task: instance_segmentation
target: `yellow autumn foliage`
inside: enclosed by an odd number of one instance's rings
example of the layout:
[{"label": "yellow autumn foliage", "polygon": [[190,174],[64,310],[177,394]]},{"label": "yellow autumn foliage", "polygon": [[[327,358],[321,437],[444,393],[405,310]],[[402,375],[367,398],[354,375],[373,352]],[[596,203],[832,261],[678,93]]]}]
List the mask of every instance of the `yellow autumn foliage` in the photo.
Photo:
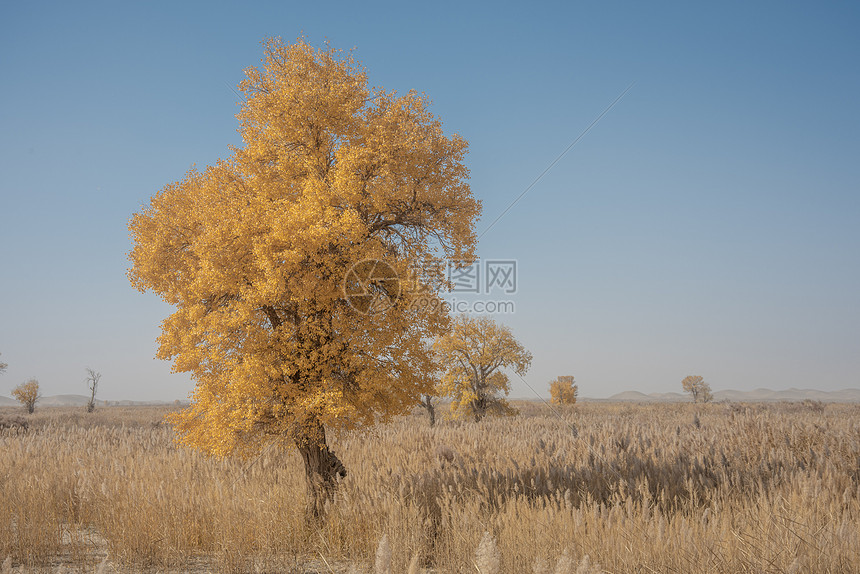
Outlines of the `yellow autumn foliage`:
[{"label": "yellow autumn foliage", "polygon": [[[229,157],[201,171],[192,168],[181,181],[165,186],[129,224],[133,246],[129,279],[138,290],[155,292],[176,309],[162,324],[157,357],[173,361],[174,371],[190,373],[197,383],[190,407],[171,418],[183,442],[212,454],[253,453],[270,440],[299,444],[310,439],[324,442],[324,428],[350,428],[409,411],[431,386],[432,359],[427,340],[443,333],[449,322],[440,305],[416,304],[439,300],[434,289],[400,289],[395,294],[375,284],[346,285],[351,268],[362,261],[380,261],[402,279],[416,266],[451,259],[468,262],[474,259],[474,223],[481,205],[471,194],[464,158],[468,144],[457,135],[445,136],[424,95],[412,92],[401,95],[368,86],[365,70],[349,55],[330,48],[316,49],[302,39],[289,46],[278,40],[267,41],[261,68],[248,68],[240,89],[245,98],[238,116],[243,143]],[[368,314],[352,305],[346,294],[351,288],[368,289],[387,303]]]},{"label": "yellow autumn foliage", "polygon": [[558,376],[556,380],[552,381],[550,384],[551,404],[561,405],[566,404],[571,405],[576,404],[578,392],[578,387],[575,383],[575,377],[569,376]]}]

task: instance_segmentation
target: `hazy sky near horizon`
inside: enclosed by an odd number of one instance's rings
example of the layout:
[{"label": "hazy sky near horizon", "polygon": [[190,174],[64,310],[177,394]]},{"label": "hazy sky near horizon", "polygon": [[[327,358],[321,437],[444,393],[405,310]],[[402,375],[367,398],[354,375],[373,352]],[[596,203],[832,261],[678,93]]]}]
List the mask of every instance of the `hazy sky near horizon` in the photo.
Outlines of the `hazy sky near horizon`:
[{"label": "hazy sky near horizon", "polygon": [[246,67],[259,65],[263,39],[272,35],[350,50],[367,69],[372,86],[426,92],[448,133],[457,132],[469,141],[472,192],[485,203],[478,231],[482,232],[632,83],[632,88],[479,242],[479,254],[486,259],[517,260],[517,293],[492,295],[515,303],[515,313],[499,316],[535,357],[525,382],[514,378],[512,397],[534,398],[556,375],[575,374],[583,396],[604,397],[620,391],[678,392],[684,375],[702,374],[715,390],[794,387],[833,390],[860,386],[860,6],[855,3],[727,2],[707,4],[614,2],[506,4],[332,2],[328,3],[150,3],[66,2],[4,3],[0,11],[0,357],[10,367],[0,378],[0,396],[31,376],[41,381],[43,395],[85,392],[85,366],[103,372],[100,398],[142,400],[186,398],[193,384],[154,357],[160,322],[171,310],[154,295],[135,292],[126,278],[129,217],[165,185],[181,178],[191,165],[208,166],[238,144],[236,87]]}]

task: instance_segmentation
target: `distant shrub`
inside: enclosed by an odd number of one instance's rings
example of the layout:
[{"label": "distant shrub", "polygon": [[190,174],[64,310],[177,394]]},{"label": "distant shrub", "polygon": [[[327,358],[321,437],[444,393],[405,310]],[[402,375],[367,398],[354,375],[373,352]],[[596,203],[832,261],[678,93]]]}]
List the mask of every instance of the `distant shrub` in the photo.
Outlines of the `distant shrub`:
[{"label": "distant shrub", "polygon": [[805,399],[802,403],[804,407],[811,411],[816,412],[823,412],[826,406],[820,401],[809,399]]},{"label": "distant shrub", "polygon": [[17,434],[17,433],[26,431],[28,428],[28,422],[23,418],[19,416],[0,414],[0,432],[13,431]]}]

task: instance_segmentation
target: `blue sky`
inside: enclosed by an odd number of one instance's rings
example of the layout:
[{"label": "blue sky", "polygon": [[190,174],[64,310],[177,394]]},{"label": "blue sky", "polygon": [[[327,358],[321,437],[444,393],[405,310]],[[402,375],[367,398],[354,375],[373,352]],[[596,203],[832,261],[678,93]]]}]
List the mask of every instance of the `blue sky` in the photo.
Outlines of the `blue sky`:
[{"label": "blue sky", "polygon": [[468,5],[453,3],[258,3],[249,8],[236,3],[33,3],[4,3],[0,15],[0,352],[10,368],[0,379],[0,396],[29,377],[39,378],[44,394],[83,393],[86,365],[102,371],[102,399],[183,399],[193,387],[186,375],[170,375],[170,365],[153,359],[160,321],[170,312],[154,295],[135,292],[126,280],[127,220],[153,193],[182,176],[192,164],[210,165],[239,142],[235,118],[242,69],[260,63],[262,39],[273,35],[354,50],[375,86],[426,92],[447,129],[469,140],[472,192],[485,203],[479,234],[630,84],[633,89],[480,240],[480,256],[518,261],[516,312],[500,318],[535,355],[526,383],[514,381],[512,396],[545,395],[548,381],[560,374],[575,374],[582,395],[599,397],[630,389],[652,392],[679,391],[682,377],[699,373],[717,389],[860,387],[860,40],[860,8],[854,3],[741,2],[652,4],[607,2]]}]

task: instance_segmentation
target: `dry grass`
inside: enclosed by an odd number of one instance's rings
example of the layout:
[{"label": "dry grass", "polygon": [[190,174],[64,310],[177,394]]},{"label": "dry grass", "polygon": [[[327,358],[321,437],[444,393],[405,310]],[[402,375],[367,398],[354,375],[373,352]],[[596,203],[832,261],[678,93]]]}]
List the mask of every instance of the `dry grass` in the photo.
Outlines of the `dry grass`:
[{"label": "dry grass", "polygon": [[[524,402],[519,417],[473,423],[443,421],[431,429],[421,413],[363,432],[335,436],[334,447],[350,472],[321,527],[305,526],[303,473],[297,455],[270,450],[254,461],[216,461],[173,445],[171,429],[160,423],[168,408],[101,408],[89,415],[82,409],[41,409],[27,418],[29,429],[0,432],[0,561],[11,555],[10,569],[100,571],[348,572],[476,572],[494,568],[500,573],[602,572],[859,572],[860,564],[860,405],[656,405],[582,404],[560,411]],[[18,412],[0,408],[0,418]]]}]

